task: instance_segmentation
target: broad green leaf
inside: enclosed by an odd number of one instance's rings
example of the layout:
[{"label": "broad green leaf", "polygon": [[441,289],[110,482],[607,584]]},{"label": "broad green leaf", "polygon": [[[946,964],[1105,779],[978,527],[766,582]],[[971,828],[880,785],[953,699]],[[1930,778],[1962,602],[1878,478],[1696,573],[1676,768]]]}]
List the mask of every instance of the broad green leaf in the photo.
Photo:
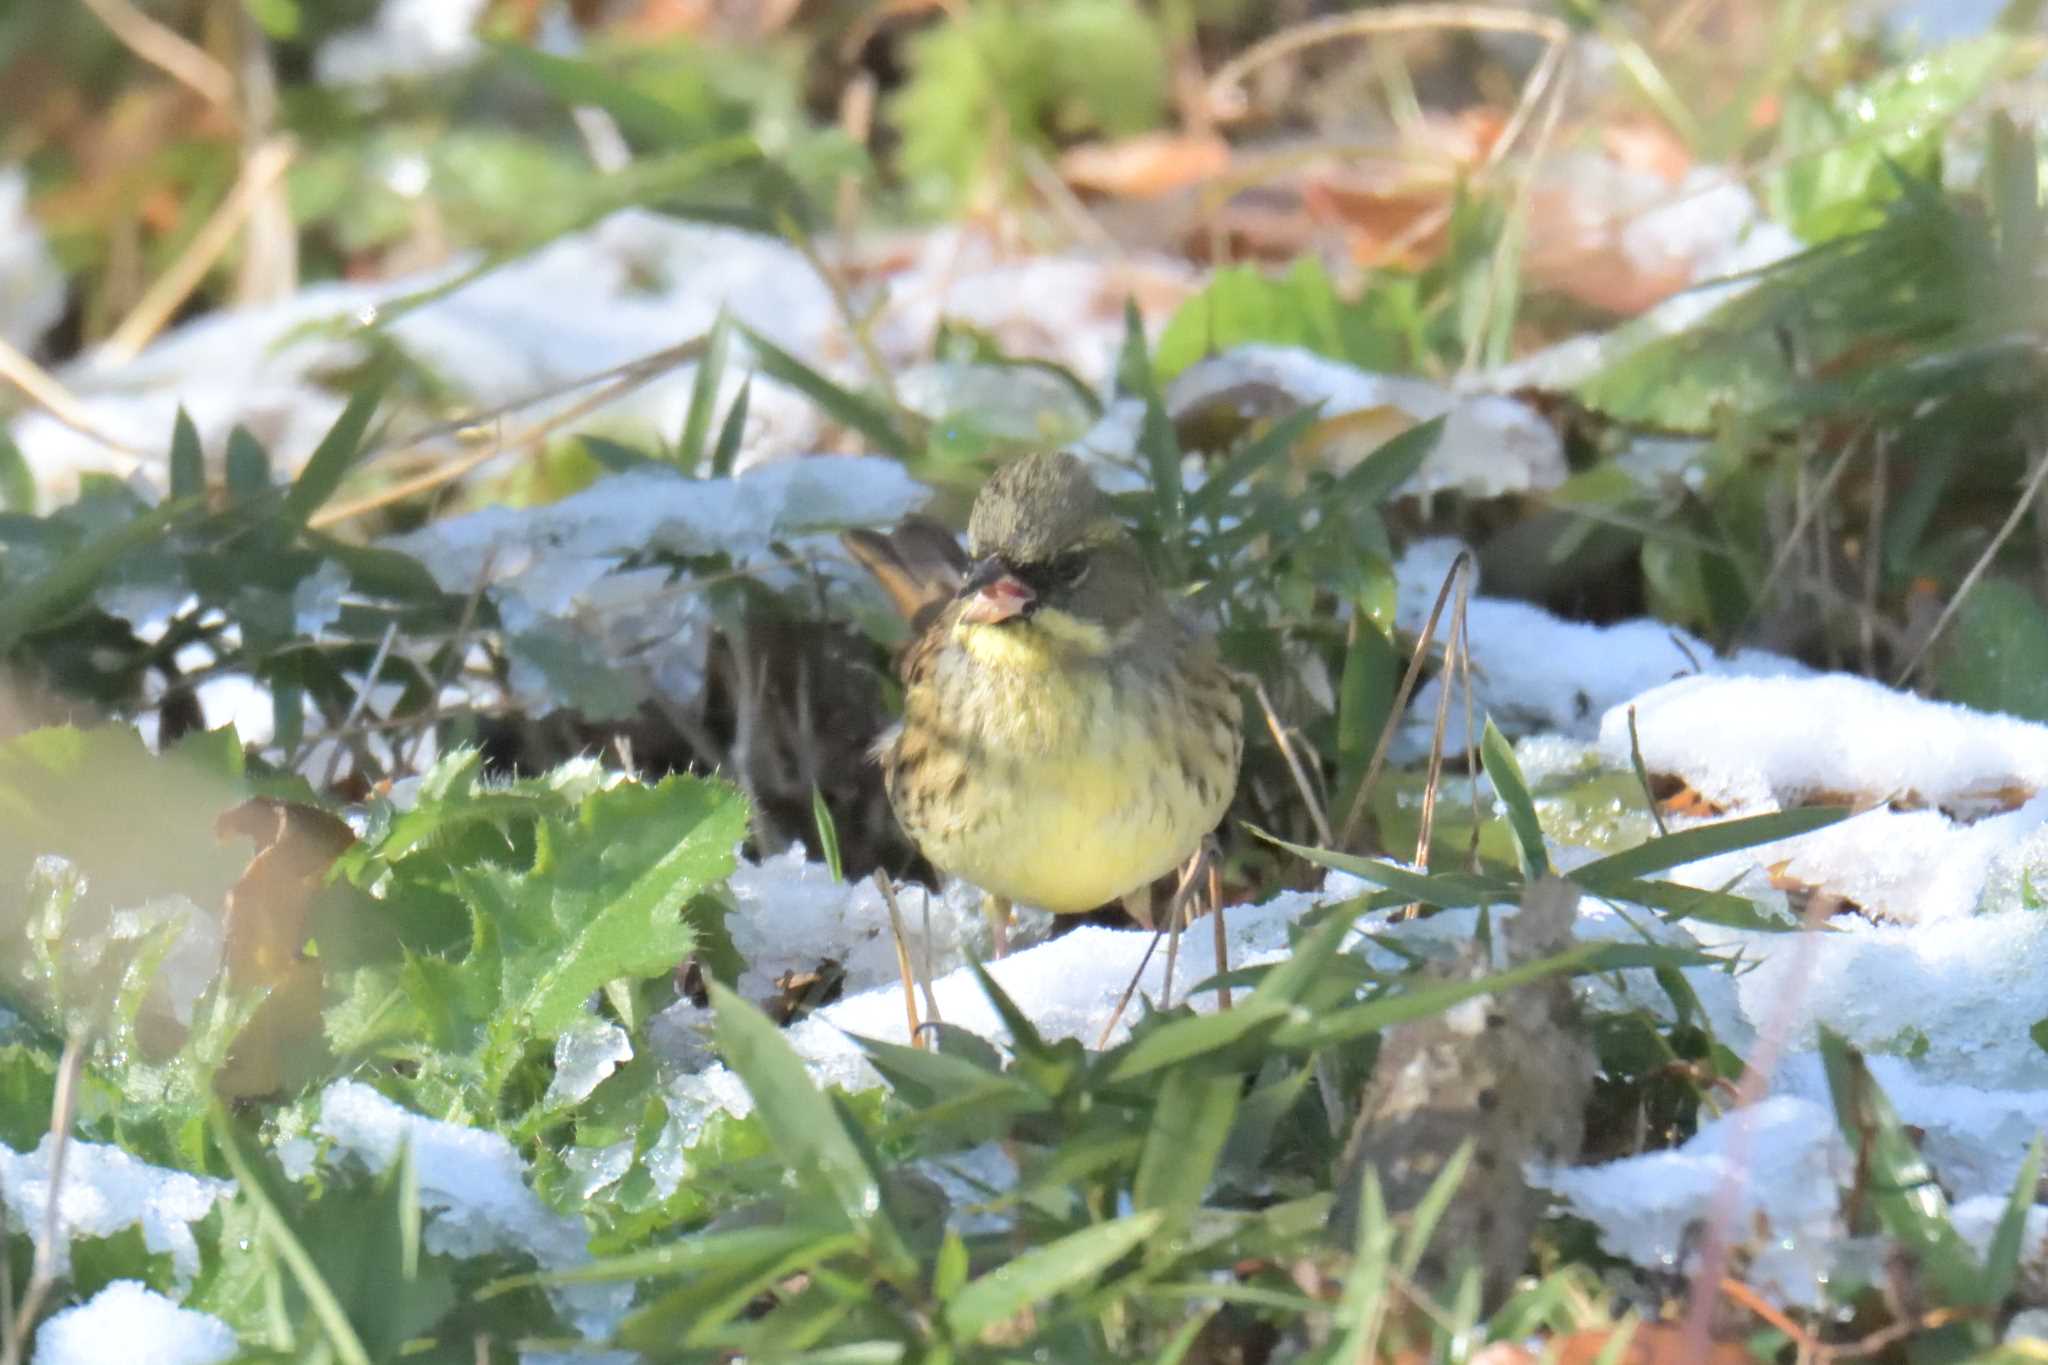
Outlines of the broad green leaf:
[{"label": "broad green leaf", "polygon": [[1921,175],[1933,170],[1943,132],[1957,111],[1979,94],[2013,55],[2013,39],[1995,31],[1949,44],[1915,61],[1889,64],[1870,80],[1841,87],[1824,98],[1796,88],[1787,94],[1774,160],[1779,167],[1765,182],[1764,195],[1772,217],[1789,225],[1804,241],[1820,242],[1877,225],[1885,202],[1898,192],[1890,167],[1896,164]]},{"label": "broad green leaf", "polygon": [[40,576],[12,586],[0,601],[0,655],[11,651],[24,635],[51,625],[87,602],[118,561],[131,552],[159,542],[173,528],[201,510],[198,500],[179,500],[166,503],[85,541]]},{"label": "broad green leaf", "polygon": [[1031,1306],[1042,1304],[1063,1293],[1088,1287],[1098,1274],[1142,1244],[1159,1230],[1166,1216],[1161,1211],[1150,1211],[1095,1225],[1025,1251],[998,1268],[972,1281],[940,1309],[946,1324],[956,1336],[971,1340]]},{"label": "broad green leaf", "polygon": [[538,825],[534,866],[523,872],[492,864],[455,870],[455,885],[495,935],[500,1004],[493,1016],[485,1075],[501,1080],[528,1043],[556,1039],[582,1016],[586,999],[615,979],[655,976],[675,968],[693,949],[694,935],[682,912],[688,899],[727,876],[746,828],[745,803],[733,789],[711,780],[677,775],[650,786],[627,784],[591,796],[579,805],[573,821],[548,820]]},{"label": "broad green leaf", "polygon": [[2048,720],[2048,613],[2035,593],[2010,579],[1986,578],[1962,602],[1936,653],[1934,683],[1942,697],[1983,711],[2002,712],[2033,720]]}]

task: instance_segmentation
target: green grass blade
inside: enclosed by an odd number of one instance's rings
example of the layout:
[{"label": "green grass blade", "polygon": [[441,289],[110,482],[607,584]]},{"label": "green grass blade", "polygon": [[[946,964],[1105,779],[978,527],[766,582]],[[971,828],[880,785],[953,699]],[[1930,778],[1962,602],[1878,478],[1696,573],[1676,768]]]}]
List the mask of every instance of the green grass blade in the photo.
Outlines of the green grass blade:
[{"label": "green grass blade", "polygon": [[210,1112],[209,1123],[216,1146],[236,1180],[241,1196],[249,1199],[260,1211],[266,1236],[305,1297],[337,1359],[344,1365],[370,1365],[370,1356],[357,1335],[332,1287],[326,1282],[304,1244],[297,1238],[256,1166],[244,1152],[225,1110],[217,1102]]},{"label": "green grass blade", "polygon": [[1524,777],[1510,745],[1489,716],[1486,723],[1480,749],[1482,765],[1507,811],[1509,825],[1514,835],[1523,878],[1532,881],[1548,875],[1550,867],[1540,822]]},{"label": "green grass blade", "polygon": [[353,394],[339,418],[323,437],[285,496],[281,515],[292,525],[302,525],[335,492],[347,471],[363,449],[363,441],[382,396],[383,384],[374,381]]},{"label": "green grass blade", "polygon": [[880,1173],[870,1165],[853,1133],[848,1131],[828,1097],[818,1088],[778,1028],[756,1008],[715,981],[709,987],[720,1051],[729,1066],[746,1084],[762,1121],[798,1178],[815,1183],[828,1193],[851,1225],[867,1233],[876,1252],[895,1271],[907,1273],[912,1259],[882,1199]]},{"label": "green grass blade", "polygon": [[945,1323],[955,1336],[970,1340],[1032,1306],[1039,1305],[1064,1292],[1085,1286],[1104,1270],[1155,1234],[1165,1219],[1163,1212],[1151,1211],[1092,1226],[1027,1251],[968,1284],[941,1309]]},{"label": "green grass blade", "polygon": [[1571,878],[1591,890],[1602,891],[1619,881],[1637,878],[1709,857],[1794,837],[1833,825],[1854,812],[1842,807],[1810,807],[1718,822],[1651,839],[1640,845],[1584,865],[1573,872]]},{"label": "green grass blade", "polygon": [[761,372],[803,393],[833,419],[866,437],[880,450],[899,459],[911,454],[911,442],[898,430],[893,415],[879,405],[840,386],[740,321],[732,324],[753,349]]},{"label": "green grass blade", "polygon": [[173,499],[202,495],[206,489],[202,448],[196,428],[186,410],[180,405],[175,419],[169,459],[170,471],[170,492]]},{"label": "green grass blade", "polygon": [[705,353],[699,361],[693,380],[690,401],[677,451],[677,465],[694,476],[701,476],[705,471],[706,444],[710,437],[712,419],[729,349],[730,326],[726,312],[722,308],[708,335]]}]

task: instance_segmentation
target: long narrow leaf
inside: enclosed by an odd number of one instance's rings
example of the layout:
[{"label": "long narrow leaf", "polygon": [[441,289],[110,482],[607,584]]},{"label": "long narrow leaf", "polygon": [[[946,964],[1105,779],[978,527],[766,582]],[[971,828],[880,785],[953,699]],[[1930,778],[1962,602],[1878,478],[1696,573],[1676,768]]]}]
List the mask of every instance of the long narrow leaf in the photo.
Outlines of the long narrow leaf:
[{"label": "long narrow leaf", "polygon": [[1510,827],[1514,833],[1522,873],[1525,879],[1533,881],[1549,874],[1549,864],[1541,827],[1528,787],[1510,746],[1489,715],[1480,747],[1482,766],[1507,810]]},{"label": "long narrow leaf", "polygon": [[1163,1212],[1151,1211],[1092,1226],[1027,1251],[968,1284],[941,1309],[947,1325],[957,1336],[970,1340],[1031,1306],[1092,1282],[1098,1274],[1156,1233],[1164,1219]]},{"label": "long narrow leaf", "polygon": [[266,1240],[272,1245],[304,1295],[336,1358],[346,1365],[369,1365],[370,1358],[334,1291],[321,1274],[309,1251],[293,1232],[278,1202],[274,1199],[266,1176],[243,1150],[225,1110],[217,1104],[212,1109],[208,1122],[218,1150],[235,1178],[241,1196],[253,1203],[261,1214]]},{"label": "long narrow leaf", "polygon": [[854,1135],[847,1130],[827,1096],[813,1082],[800,1059],[773,1023],[755,1007],[715,981],[709,986],[721,1054],[748,1087],[763,1124],[798,1177],[824,1187],[852,1226],[867,1233],[879,1254],[897,1270],[911,1265],[910,1255],[882,1197],[880,1174],[870,1165]]},{"label": "long narrow leaf", "polygon": [[382,396],[382,383],[371,383],[356,392],[314,451],[285,496],[282,511],[283,518],[294,525],[301,525],[332,495],[363,448],[363,440]]},{"label": "long narrow leaf", "polygon": [[1452,873],[1421,873],[1388,862],[1291,843],[1249,825],[1254,835],[1320,866],[1347,873],[1399,893],[1410,900],[1447,909],[1516,900],[1519,894],[1516,886],[1505,879]]},{"label": "long narrow leaf", "polygon": [[1849,1149],[1858,1153],[1866,1174],[1865,1193],[1887,1231],[1907,1249],[1944,1304],[1976,1303],[1984,1285],[1984,1269],[1951,1223],[1947,1202],[1932,1172],[1871,1073],[1862,1055],[1831,1029],[1819,1029],[1820,1050],[1839,1126]]},{"label": "long narrow leaf", "polygon": [[1835,824],[1854,812],[1842,807],[1810,807],[1718,822],[1654,838],[1640,845],[1581,866],[1572,873],[1572,879],[1591,890],[1603,890],[1620,880],[1637,878],[1711,856],[1788,839]]},{"label": "long narrow leaf", "polygon": [[704,459],[717,397],[729,348],[730,326],[727,314],[721,309],[709,333],[705,354],[699,361],[693,380],[689,406],[677,453],[677,464],[683,470],[695,476],[704,474]]},{"label": "long narrow leaf", "polygon": [[760,371],[806,395],[832,418],[868,438],[880,451],[902,459],[910,453],[910,443],[897,428],[893,417],[886,409],[836,384],[741,321],[732,324],[754,350]]}]

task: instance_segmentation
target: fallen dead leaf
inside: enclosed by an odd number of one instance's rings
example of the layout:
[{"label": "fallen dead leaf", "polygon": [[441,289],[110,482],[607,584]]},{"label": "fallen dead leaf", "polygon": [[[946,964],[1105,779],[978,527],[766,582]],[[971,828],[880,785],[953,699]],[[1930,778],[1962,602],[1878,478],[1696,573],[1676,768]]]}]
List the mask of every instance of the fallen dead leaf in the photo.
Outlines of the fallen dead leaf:
[{"label": "fallen dead leaf", "polygon": [[223,813],[216,822],[217,837],[252,839],[258,849],[224,902],[225,967],[229,984],[238,990],[269,988],[269,994],[236,1041],[227,1061],[216,1077],[216,1090],[230,1099],[273,1093],[284,1081],[286,1053],[319,1037],[322,981],[318,963],[305,954],[310,909],[334,860],[356,840],[348,824],[317,808],[257,797]]},{"label": "fallen dead leaf", "polygon": [[1113,141],[1082,143],[1061,154],[1056,166],[1062,178],[1074,188],[1129,198],[1154,198],[1207,181],[1226,172],[1230,164],[1230,146],[1220,137],[1156,131]]}]

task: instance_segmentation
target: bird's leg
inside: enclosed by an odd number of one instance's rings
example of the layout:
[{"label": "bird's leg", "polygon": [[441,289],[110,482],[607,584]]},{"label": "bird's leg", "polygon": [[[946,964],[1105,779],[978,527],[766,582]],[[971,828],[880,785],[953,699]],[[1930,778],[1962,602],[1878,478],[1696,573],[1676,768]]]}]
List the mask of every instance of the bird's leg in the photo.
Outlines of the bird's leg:
[{"label": "bird's leg", "polygon": [[1008,954],[1008,934],[1012,911],[1012,902],[1007,898],[986,893],[983,903],[983,910],[990,927],[992,936],[993,957],[1000,959]]},{"label": "bird's leg", "polygon": [[1156,927],[1152,911],[1152,885],[1148,883],[1127,893],[1120,898],[1120,903],[1130,919],[1145,930],[1152,930]]}]

